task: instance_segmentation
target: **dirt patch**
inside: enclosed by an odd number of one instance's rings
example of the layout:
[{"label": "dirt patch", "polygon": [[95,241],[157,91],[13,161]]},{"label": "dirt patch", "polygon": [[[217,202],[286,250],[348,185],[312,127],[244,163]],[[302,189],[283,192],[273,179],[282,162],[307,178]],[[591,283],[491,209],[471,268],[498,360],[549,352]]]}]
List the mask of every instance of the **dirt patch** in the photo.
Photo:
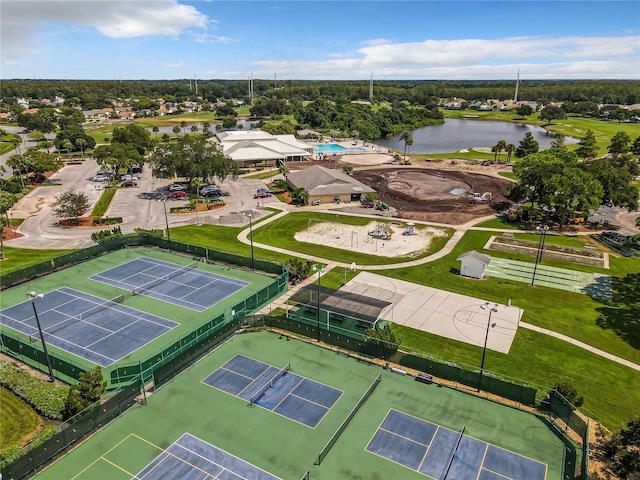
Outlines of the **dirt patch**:
[{"label": "dirt patch", "polygon": [[[413,235],[402,235],[409,227],[388,222],[372,222],[364,226],[347,225],[330,222],[320,222],[313,224],[306,229],[295,234],[294,238],[298,241],[328,246],[345,250],[387,257],[417,256],[427,249],[434,237],[445,235],[444,231],[433,227],[421,228],[413,227]],[[379,227],[390,228],[393,232],[388,239],[376,238],[369,233],[379,230]]]},{"label": "dirt patch", "polygon": [[[352,176],[361,182],[375,189],[380,199],[396,209],[399,217],[413,220],[428,221],[452,224],[462,224],[477,218],[497,213],[509,207],[512,203],[506,198],[508,181],[496,177],[463,171],[415,168],[400,168],[388,167],[353,172]],[[470,194],[474,192],[492,192],[493,200],[491,204],[470,204]],[[465,189],[469,194],[458,194]]]}]

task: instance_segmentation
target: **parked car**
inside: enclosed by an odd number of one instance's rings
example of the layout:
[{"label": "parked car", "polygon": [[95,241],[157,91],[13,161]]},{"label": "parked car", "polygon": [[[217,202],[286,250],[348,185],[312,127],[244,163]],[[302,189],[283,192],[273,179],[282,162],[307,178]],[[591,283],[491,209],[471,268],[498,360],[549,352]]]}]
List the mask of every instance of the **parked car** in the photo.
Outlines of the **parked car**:
[{"label": "parked car", "polygon": [[109,178],[105,175],[95,175],[92,179],[93,182],[105,182],[109,181]]},{"label": "parked car", "polygon": [[186,191],[186,187],[184,185],[176,183],[173,184],[169,186],[169,191],[171,192],[182,191]]},{"label": "parked car", "polygon": [[209,184],[201,186],[199,190],[200,194],[203,194],[203,192],[208,191],[220,191],[220,187],[218,185],[212,184]]},{"label": "parked car", "polygon": [[129,179],[130,180],[126,180],[121,183],[121,187],[136,187],[137,185],[137,180]]},{"label": "parked car", "polygon": [[171,192],[168,196],[168,198],[173,199],[187,198],[188,196],[186,192],[182,191],[174,191],[176,192]]},{"label": "parked car", "polygon": [[121,181],[131,181],[129,180],[137,181],[139,180],[137,176],[128,174],[126,174],[121,176]]},{"label": "parked car", "polygon": [[254,194],[254,198],[267,198],[272,196],[272,193],[269,189],[262,187],[257,190],[258,191]]},{"label": "parked car", "polygon": [[210,189],[201,192],[200,195],[204,197],[217,197],[221,196],[222,192],[218,189]]},{"label": "parked car", "polygon": [[141,174],[143,170],[143,169],[142,165],[134,165],[129,169],[129,173],[134,175]]}]

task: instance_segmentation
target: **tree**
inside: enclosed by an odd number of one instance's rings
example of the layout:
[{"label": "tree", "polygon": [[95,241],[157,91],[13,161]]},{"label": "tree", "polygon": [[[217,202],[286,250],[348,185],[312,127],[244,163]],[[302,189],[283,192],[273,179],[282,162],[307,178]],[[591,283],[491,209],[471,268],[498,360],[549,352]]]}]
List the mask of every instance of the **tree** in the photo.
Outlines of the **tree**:
[{"label": "tree", "polygon": [[515,145],[511,144],[507,144],[505,148],[505,149],[507,153],[507,163],[509,163],[513,154],[516,150],[516,149]]},{"label": "tree", "polygon": [[638,479],[640,472],[640,416],[627,423],[625,427],[612,434],[600,433],[598,435],[600,442],[599,446],[604,456],[609,460],[608,464],[615,474],[621,478],[626,479]]},{"label": "tree", "polygon": [[82,138],[78,138],[77,140],[76,138],[75,144],[81,151],[81,156],[84,157],[84,148],[87,144],[86,140]]},{"label": "tree", "polygon": [[570,382],[566,381],[559,381],[554,385],[554,390],[560,394],[574,406],[579,408],[584,402],[584,397],[578,395],[578,391]]},{"label": "tree", "polygon": [[492,146],[492,151],[495,152],[494,157],[494,163],[499,163],[499,156],[501,151],[505,149],[507,145],[505,140],[499,140],[497,144],[493,147]]},{"label": "tree", "polygon": [[152,144],[150,132],[145,128],[138,124],[129,124],[124,127],[118,127],[114,128],[111,143],[116,143],[134,146],[138,152],[142,155],[146,154],[147,150],[152,147]]},{"label": "tree", "polygon": [[3,235],[5,226],[9,225],[9,224],[5,218],[6,217],[0,217],[0,260],[4,260],[5,258],[4,243]]},{"label": "tree", "polygon": [[99,401],[107,386],[107,382],[103,380],[103,377],[100,366],[96,366],[93,370],[89,370],[79,374],[79,383],[70,387],[63,414],[65,419],[68,419],[80,412],[91,405]]},{"label": "tree", "polygon": [[555,106],[551,105],[547,105],[540,113],[540,120],[546,120],[548,125],[554,120],[559,120],[566,119],[566,112],[560,107]]},{"label": "tree", "polygon": [[176,125],[175,125],[172,130],[174,134],[178,135],[180,132],[181,131],[180,126]]},{"label": "tree", "polygon": [[562,148],[560,149],[566,148],[565,145],[565,136],[559,133],[557,133],[554,138],[554,139],[551,144],[552,149],[553,148]]},{"label": "tree", "polygon": [[181,121],[180,126],[180,127],[183,131],[184,134],[184,130],[187,126],[187,125],[186,121]]},{"label": "tree", "polygon": [[308,204],[309,192],[305,189],[301,187],[302,188],[298,188],[292,192],[292,198],[297,202],[302,205],[306,205]]},{"label": "tree", "polygon": [[623,154],[628,152],[631,141],[631,139],[627,133],[622,131],[618,131],[611,140],[608,150],[609,153],[615,155]]},{"label": "tree", "polygon": [[67,139],[63,141],[61,145],[62,149],[66,151],[68,159],[70,159],[70,152],[73,150],[74,146],[72,142],[69,140]]},{"label": "tree", "polygon": [[22,175],[22,167],[24,163],[24,159],[22,155],[15,154],[10,156],[6,163],[12,169],[15,177],[17,175],[20,180],[20,183],[23,190],[25,189],[24,179]]},{"label": "tree", "polygon": [[72,189],[57,196],[56,198],[58,205],[54,210],[54,215],[60,218],[73,218],[76,224],[78,222],[78,218],[83,215],[90,208],[91,204],[85,193],[77,193]]},{"label": "tree", "polygon": [[562,158],[553,151],[547,150],[546,151],[533,154],[527,156],[514,165],[513,172],[519,177],[518,189],[527,193],[532,207],[538,202],[543,202],[548,203],[552,190],[549,184],[550,177],[556,173],[562,173],[564,166],[568,163],[569,158]]},{"label": "tree", "polygon": [[41,182],[44,178],[44,172],[57,171],[62,165],[62,161],[58,160],[51,155],[38,150],[29,150],[27,153],[23,155],[24,162],[27,170],[36,174],[37,174],[36,182]]},{"label": "tree", "polygon": [[413,145],[413,137],[411,131],[407,130],[403,130],[400,135],[400,141],[404,141],[404,150],[403,159],[406,164],[406,157],[407,147]]},{"label": "tree", "polygon": [[523,158],[531,154],[538,152],[539,148],[539,144],[533,137],[532,132],[527,132],[524,137],[522,141],[520,141],[519,146],[516,148],[515,155],[518,158]]},{"label": "tree", "polygon": [[521,117],[526,117],[532,114],[533,113],[533,109],[530,105],[526,104],[522,104],[516,108],[516,114]]},{"label": "tree", "polygon": [[633,142],[630,147],[629,151],[634,154],[636,155],[640,155],[640,136],[638,136]]},{"label": "tree", "polygon": [[600,183],[587,172],[580,168],[573,166],[564,168],[563,172],[553,175],[549,180],[549,185],[552,190],[550,197],[550,204],[555,206],[560,218],[560,230],[562,231],[567,219],[568,215],[577,209],[583,212],[590,212],[595,210],[600,206],[603,195],[603,189]]},{"label": "tree", "polygon": [[103,167],[111,171],[115,178],[120,168],[129,168],[137,164],[141,164],[144,158],[139,152],[134,145],[119,143],[110,143],[110,144],[98,146],[94,151],[94,155],[98,164]]},{"label": "tree", "polygon": [[0,259],[4,260],[5,257],[4,252],[4,245],[2,237],[2,234],[4,230],[4,227],[10,225],[8,214],[8,210],[15,204],[16,200],[16,196],[8,192],[0,190],[0,213],[4,214],[4,216],[0,216]]},{"label": "tree", "polygon": [[152,129],[153,133],[155,133],[156,143],[158,140],[159,127],[156,125],[157,126],[153,126]]},{"label": "tree", "polygon": [[232,129],[236,127],[236,121],[235,117],[229,116],[223,118],[222,125],[222,129],[227,130]]},{"label": "tree", "polygon": [[279,172],[283,175],[284,179],[286,180],[290,172],[288,167],[283,163],[281,163],[278,167]]},{"label": "tree", "polygon": [[344,165],[342,169],[345,174],[350,175],[353,171],[353,166],[348,165]]},{"label": "tree", "polygon": [[17,154],[18,152],[18,147],[22,142],[21,138],[18,135],[14,135],[10,140],[13,146]]},{"label": "tree", "polygon": [[367,341],[379,346],[380,346],[383,360],[387,358],[387,353],[393,353],[397,350],[401,342],[396,337],[389,324],[385,324],[382,328],[377,322],[374,327],[365,331],[365,335],[368,336]]},{"label": "tree", "polygon": [[589,158],[593,158],[598,154],[598,149],[595,136],[591,130],[587,130],[584,137],[581,139],[575,152],[579,158],[585,159]]},{"label": "tree", "polygon": [[610,206],[616,206],[625,208],[629,211],[634,211],[638,209],[639,192],[632,182],[638,170],[638,165],[632,160],[625,160],[619,157],[615,159],[605,158],[599,158],[590,163],[583,164],[583,167],[601,184],[603,191],[602,204]]},{"label": "tree", "polygon": [[198,130],[198,129],[197,125],[192,125],[190,129],[192,133],[196,133]]}]

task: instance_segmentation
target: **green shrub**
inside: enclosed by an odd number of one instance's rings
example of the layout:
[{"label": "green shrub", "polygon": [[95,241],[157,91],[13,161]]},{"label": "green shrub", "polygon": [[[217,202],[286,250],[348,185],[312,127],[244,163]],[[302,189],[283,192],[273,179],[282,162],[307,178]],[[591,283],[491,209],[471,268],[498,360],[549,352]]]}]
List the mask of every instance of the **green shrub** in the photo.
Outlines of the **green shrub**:
[{"label": "green shrub", "polygon": [[103,239],[113,236],[121,235],[121,230],[119,226],[109,229],[103,230],[96,232],[92,232],[91,238],[93,241],[98,242]]},{"label": "green shrub", "polygon": [[163,237],[164,235],[164,230],[160,229],[150,229],[136,228],[133,230],[137,233],[142,234],[154,235],[152,236]]},{"label": "green shrub", "polygon": [[103,225],[118,224],[123,222],[123,221],[122,217],[106,217],[102,218],[94,218],[92,222],[94,226],[95,225]]},{"label": "green shrub", "polygon": [[40,380],[25,373],[5,362],[0,362],[0,384],[21,398],[41,414],[46,417],[54,419],[62,419],[65,402],[68,395],[69,386],[56,386],[46,381]]}]

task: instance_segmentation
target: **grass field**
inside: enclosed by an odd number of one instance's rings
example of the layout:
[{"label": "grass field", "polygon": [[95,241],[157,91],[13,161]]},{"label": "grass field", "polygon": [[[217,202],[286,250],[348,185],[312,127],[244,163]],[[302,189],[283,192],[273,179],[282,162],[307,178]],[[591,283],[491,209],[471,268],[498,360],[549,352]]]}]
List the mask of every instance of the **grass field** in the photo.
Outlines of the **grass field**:
[{"label": "grass field", "polygon": [[0,451],[12,446],[21,446],[25,445],[41,426],[42,422],[38,414],[20,398],[4,388],[0,388],[0,417],[2,420],[0,423],[0,436],[1,444]]},{"label": "grass field", "polygon": [[[425,479],[422,475],[364,450],[390,407],[457,431],[466,423],[466,434],[548,464],[548,480],[562,479],[564,446],[539,417],[447,388],[424,384],[336,354],[313,344],[287,340],[268,332],[240,334],[220,347],[149,397],[147,406],[138,407],[102,430],[39,475],[41,479],[106,479],[115,480],[131,478],[180,436],[187,432],[283,479],[298,479],[309,469],[314,480],[357,479]],[[303,425],[203,384],[203,380],[239,352],[271,365],[291,364],[292,372],[338,389],[344,392],[315,429]],[[358,412],[320,466],[313,465],[317,455],[374,379],[381,372],[383,380]]]},{"label": "grass field", "polygon": [[113,187],[104,190],[99,199],[94,206],[91,215],[94,216],[102,216],[107,210],[118,188]]},{"label": "grass field", "polygon": [[2,275],[33,265],[46,261],[54,257],[67,254],[72,252],[75,250],[51,250],[29,249],[24,249],[5,246],[4,248],[5,254],[5,260],[2,261],[1,266]]}]

